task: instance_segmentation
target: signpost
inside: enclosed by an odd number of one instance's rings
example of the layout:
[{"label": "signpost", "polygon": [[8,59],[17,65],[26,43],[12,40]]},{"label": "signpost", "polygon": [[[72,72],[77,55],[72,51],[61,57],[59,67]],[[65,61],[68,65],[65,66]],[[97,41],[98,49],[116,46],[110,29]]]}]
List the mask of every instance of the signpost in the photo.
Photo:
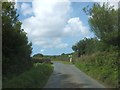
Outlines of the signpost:
[{"label": "signpost", "polygon": [[68,56],[70,59],[70,64],[72,61],[72,55],[68,55]]}]

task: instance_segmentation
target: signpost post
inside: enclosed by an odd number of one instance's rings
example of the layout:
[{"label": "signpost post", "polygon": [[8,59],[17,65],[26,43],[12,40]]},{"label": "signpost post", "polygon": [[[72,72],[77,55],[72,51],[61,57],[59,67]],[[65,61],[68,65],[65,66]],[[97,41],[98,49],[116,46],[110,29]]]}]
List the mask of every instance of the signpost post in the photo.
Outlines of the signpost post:
[{"label": "signpost post", "polygon": [[68,55],[68,56],[70,59],[70,64],[72,61],[72,55]]}]

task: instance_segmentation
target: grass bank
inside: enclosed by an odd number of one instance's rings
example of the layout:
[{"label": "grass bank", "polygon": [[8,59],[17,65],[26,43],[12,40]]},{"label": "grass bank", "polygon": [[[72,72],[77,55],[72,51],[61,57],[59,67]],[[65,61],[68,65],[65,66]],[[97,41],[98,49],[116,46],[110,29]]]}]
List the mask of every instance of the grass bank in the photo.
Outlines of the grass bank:
[{"label": "grass bank", "polygon": [[103,52],[101,53],[94,53],[96,54],[82,56],[81,58],[77,58],[76,57],[77,61],[75,64],[76,68],[77,67],[84,72],[92,77],[96,79],[100,82],[102,83],[107,87],[118,87],[118,64],[117,66],[118,62],[118,58],[116,57],[118,57],[116,52]]},{"label": "grass bank", "polygon": [[16,77],[12,78],[12,79],[7,81],[3,81],[3,88],[42,88],[46,83],[53,70],[53,67],[49,64],[40,64],[36,63],[38,64],[34,64],[33,69],[32,67],[29,71],[25,72],[22,74]]}]

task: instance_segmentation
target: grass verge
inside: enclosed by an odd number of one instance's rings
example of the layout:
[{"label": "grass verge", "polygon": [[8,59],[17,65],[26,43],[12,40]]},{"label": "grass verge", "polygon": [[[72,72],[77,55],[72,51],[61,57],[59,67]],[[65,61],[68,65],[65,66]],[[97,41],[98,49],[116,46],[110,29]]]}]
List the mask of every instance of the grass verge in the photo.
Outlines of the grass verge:
[{"label": "grass verge", "polygon": [[49,64],[37,64],[39,63],[33,65],[35,66],[29,70],[30,71],[25,72],[22,74],[16,77],[15,77],[12,79],[5,82],[3,80],[3,88],[43,88],[47,81],[53,70],[53,67]]},{"label": "grass verge", "polygon": [[117,60],[116,55],[113,51],[113,53],[108,53],[104,52],[102,53],[97,53],[92,56],[84,56],[80,58],[79,58],[78,62],[75,63],[76,68],[77,67],[84,72],[92,77],[96,79],[104,85],[109,88],[110,87],[115,87],[113,88],[118,87],[118,73]]}]

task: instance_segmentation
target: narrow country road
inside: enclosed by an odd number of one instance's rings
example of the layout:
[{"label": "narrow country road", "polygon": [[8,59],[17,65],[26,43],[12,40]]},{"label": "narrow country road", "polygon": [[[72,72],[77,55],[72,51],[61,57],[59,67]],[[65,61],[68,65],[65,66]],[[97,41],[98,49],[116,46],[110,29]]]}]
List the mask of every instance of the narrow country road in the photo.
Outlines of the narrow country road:
[{"label": "narrow country road", "polygon": [[105,88],[105,87],[90,77],[81,71],[73,65],[65,64],[58,62],[54,62],[54,70],[47,83],[44,88]]}]

